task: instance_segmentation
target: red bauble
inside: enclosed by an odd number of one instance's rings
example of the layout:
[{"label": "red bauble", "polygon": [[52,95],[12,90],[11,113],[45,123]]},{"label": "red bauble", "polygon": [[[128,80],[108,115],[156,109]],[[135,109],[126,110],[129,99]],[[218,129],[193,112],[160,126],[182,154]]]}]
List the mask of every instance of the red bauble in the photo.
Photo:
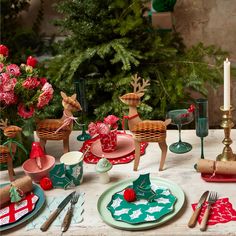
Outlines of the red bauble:
[{"label": "red bauble", "polygon": [[188,109],[188,112],[194,112],[195,108],[195,107],[192,103]]},{"label": "red bauble", "polygon": [[53,188],[52,182],[50,178],[46,177],[43,177],[40,181],[40,186],[41,186],[43,190],[49,190]]},{"label": "red bauble", "polygon": [[124,199],[129,202],[132,202],[136,200],[136,194],[134,190],[135,189],[130,188],[126,188],[128,189],[125,189],[124,194]]}]

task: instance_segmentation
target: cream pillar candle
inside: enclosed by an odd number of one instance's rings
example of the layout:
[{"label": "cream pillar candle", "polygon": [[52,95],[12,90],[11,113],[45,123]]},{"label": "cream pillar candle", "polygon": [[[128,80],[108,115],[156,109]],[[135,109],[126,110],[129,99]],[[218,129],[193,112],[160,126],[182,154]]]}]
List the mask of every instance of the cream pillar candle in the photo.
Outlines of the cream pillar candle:
[{"label": "cream pillar candle", "polygon": [[230,61],[229,63],[228,58],[226,58],[226,60],[224,62],[224,110],[229,110],[230,108]]}]

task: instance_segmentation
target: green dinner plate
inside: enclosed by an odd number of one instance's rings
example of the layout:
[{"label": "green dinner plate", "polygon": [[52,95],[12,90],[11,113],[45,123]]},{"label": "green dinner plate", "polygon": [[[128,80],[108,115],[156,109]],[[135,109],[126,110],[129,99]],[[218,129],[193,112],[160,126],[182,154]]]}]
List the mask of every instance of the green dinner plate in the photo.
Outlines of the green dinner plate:
[{"label": "green dinner plate", "polygon": [[100,216],[104,222],[113,227],[120,229],[133,231],[136,230],[143,230],[153,228],[158,226],[166,222],[171,219],[180,211],[184,204],[185,198],[185,196],[183,190],[175,183],[166,179],[160,178],[150,178],[152,184],[154,184],[158,186],[163,186],[168,188],[171,192],[177,199],[177,201],[175,204],[174,211],[165,216],[159,220],[154,222],[144,223],[134,225],[130,224],[120,221],[116,221],[112,216],[110,212],[107,208],[108,203],[110,202],[113,194],[120,191],[126,187],[132,184],[135,179],[136,178],[132,178],[127,180],[121,181],[115,184],[109,188],[102,194],[98,200],[97,207]]},{"label": "green dinner plate", "polygon": [[[37,214],[39,210],[43,207],[45,200],[44,192],[43,191],[38,185],[34,184],[33,185],[33,190],[34,194],[38,196],[39,198],[33,211],[21,218],[17,221],[16,222],[1,226],[0,227],[0,232],[3,231],[13,228],[25,222]],[[3,183],[5,184],[0,184],[0,188],[5,186],[6,185],[10,184],[8,183]]]}]

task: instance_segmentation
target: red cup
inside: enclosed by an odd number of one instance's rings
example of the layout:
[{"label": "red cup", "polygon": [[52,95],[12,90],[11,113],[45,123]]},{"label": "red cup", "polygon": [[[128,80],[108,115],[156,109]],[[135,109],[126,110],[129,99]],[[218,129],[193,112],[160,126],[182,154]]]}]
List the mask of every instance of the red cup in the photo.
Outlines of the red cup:
[{"label": "red cup", "polygon": [[112,130],[107,134],[100,134],[99,137],[100,137],[101,147],[103,152],[112,152],[116,150],[117,146],[117,129],[113,130]]}]

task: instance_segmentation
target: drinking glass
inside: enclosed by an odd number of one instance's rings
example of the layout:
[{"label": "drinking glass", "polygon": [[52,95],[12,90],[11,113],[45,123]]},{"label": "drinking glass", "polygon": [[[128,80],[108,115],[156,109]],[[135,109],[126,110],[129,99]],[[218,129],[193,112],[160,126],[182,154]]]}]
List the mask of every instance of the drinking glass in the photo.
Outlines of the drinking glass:
[{"label": "drinking glass", "polygon": [[180,109],[176,110],[172,110],[167,113],[167,118],[170,118],[173,125],[177,125],[179,133],[179,141],[170,145],[169,148],[170,151],[177,154],[180,154],[188,152],[192,149],[192,145],[186,142],[182,142],[181,137],[181,132],[182,126],[188,124],[192,122],[194,118],[193,113],[194,112],[188,112],[188,110],[186,109]]},{"label": "drinking glass", "polygon": [[82,129],[82,134],[78,135],[77,138],[78,141],[85,141],[91,138],[91,136],[87,133],[86,132],[86,127],[84,123],[84,119],[85,113],[87,110],[87,105],[85,95],[86,88],[85,87],[85,80],[82,78],[77,79],[79,80],[74,81],[77,97],[77,98],[81,105],[82,109],[81,114],[82,112],[82,124],[80,124],[80,126]]},{"label": "drinking glass", "polygon": [[196,104],[195,116],[196,134],[197,136],[201,138],[201,159],[204,159],[204,154],[203,141],[204,137],[208,136],[209,123],[208,122],[208,100],[204,98],[200,98],[195,100]]}]

